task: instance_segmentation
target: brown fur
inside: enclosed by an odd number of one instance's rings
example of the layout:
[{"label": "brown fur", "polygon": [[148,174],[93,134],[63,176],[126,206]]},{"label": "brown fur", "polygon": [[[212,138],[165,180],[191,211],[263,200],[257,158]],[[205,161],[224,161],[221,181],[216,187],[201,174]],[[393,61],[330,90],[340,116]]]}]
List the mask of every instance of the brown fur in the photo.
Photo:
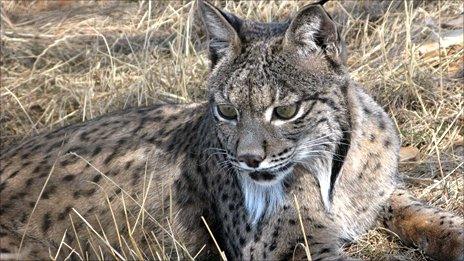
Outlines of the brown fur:
[{"label": "brown fur", "polygon": [[[79,254],[82,258],[107,258],[130,254],[120,239],[132,237],[141,252],[139,256],[147,258],[155,242],[146,239],[144,232],[132,233],[135,223],[164,242],[173,242],[172,237],[182,244],[166,245],[165,254],[182,247],[195,254],[206,244],[199,257],[206,258],[219,257],[201,218],[205,218],[221,248],[229,259],[275,259],[304,258],[305,252],[295,246],[305,242],[299,222],[300,211],[313,261],[348,259],[341,247],[345,242],[354,240],[374,225],[380,214],[386,225],[408,243],[415,244],[431,256],[441,260],[463,260],[462,219],[424,205],[403,196],[397,170],[400,142],[394,125],[382,108],[351,79],[344,66],[344,45],[336,26],[322,7],[315,5],[306,6],[288,23],[265,24],[242,20],[207,3],[200,2],[200,11],[209,37],[212,68],[207,84],[209,89],[209,102],[186,105],[158,105],[127,110],[32,137],[22,144],[7,149],[1,156],[1,227],[0,242],[3,257],[44,258],[56,255],[62,238],[76,253],[64,246],[58,254],[58,258]],[[292,119],[280,120],[275,117],[275,107],[298,104],[298,113]],[[220,104],[231,106],[237,111],[237,118],[230,120],[222,117],[217,111]],[[251,169],[238,159],[251,156],[261,156],[259,164],[271,166]],[[92,229],[104,235],[105,240],[98,238]],[[450,240],[448,245],[442,245],[444,236]],[[19,248],[23,234],[25,238],[20,253]],[[294,196],[301,208],[296,210]],[[95,247],[101,246],[103,257]],[[179,255],[188,255],[184,250]]]}]

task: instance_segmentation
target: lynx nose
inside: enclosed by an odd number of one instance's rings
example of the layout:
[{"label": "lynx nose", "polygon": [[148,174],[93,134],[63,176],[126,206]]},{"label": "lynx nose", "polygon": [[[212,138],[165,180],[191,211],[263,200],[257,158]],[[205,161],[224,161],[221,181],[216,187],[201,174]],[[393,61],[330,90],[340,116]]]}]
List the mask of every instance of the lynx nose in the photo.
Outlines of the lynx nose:
[{"label": "lynx nose", "polygon": [[262,156],[258,155],[248,154],[243,154],[245,155],[241,155],[237,158],[239,162],[243,162],[248,166],[253,168],[257,168],[262,161],[264,160]]}]

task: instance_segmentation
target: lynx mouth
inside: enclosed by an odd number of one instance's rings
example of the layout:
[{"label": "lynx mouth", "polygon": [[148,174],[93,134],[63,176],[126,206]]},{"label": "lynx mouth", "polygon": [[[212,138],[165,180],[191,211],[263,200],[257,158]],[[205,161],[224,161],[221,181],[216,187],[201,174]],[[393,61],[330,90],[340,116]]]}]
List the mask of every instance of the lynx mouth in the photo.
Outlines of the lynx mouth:
[{"label": "lynx mouth", "polygon": [[255,171],[248,173],[249,177],[255,181],[265,183],[274,181],[281,178],[290,172],[293,166],[294,165],[290,162],[276,169],[271,170]]}]

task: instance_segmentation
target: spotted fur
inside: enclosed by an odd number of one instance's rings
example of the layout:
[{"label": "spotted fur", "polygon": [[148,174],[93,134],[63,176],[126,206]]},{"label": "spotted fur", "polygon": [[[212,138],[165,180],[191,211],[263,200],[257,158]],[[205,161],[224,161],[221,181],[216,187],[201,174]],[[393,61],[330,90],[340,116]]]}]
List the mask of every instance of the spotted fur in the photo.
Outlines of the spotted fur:
[{"label": "spotted fur", "polygon": [[[174,238],[192,254],[206,246],[200,253],[200,258],[211,259],[220,256],[201,218],[205,218],[220,247],[231,260],[251,260],[304,258],[306,253],[296,246],[308,241],[312,260],[348,260],[341,247],[346,241],[352,241],[372,227],[379,218],[407,243],[416,245],[438,260],[463,260],[463,218],[427,206],[408,196],[401,188],[397,170],[400,142],[394,124],[378,104],[349,76],[344,65],[345,49],[339,31],[330,17],[319,4],[305,6],[287,23],[261,23],[244,20],[199,0],[199,9],[209,40],[211,70],[207,83],[209,94],[207,102],[185,105],[157,105],[126,110],[29,138],[24,142],[6,149],[1,154],[1,175],[0,242],[2,259],[19,258],[50,259],[50,252],[55,257],[111,258],[126,254],[119,235],[131,235],[131,242],[136,242],[142,255],[149,259],[152,243],[141,233],[132,233],[132,225],[137,224],[166,243]],[[296,113],[289,118],[279,118],[274,114],[278,106],[296,106]],[[89,232],[90,228],[103,232],[109,246]],[[228,118],[220,111],[220,105],[229,105]],[[176,253],[174,245],[165,247],[166,253]],[[307,236],[302,234],[298,212]],[[60,248],[62,238],[68,247]],[[93,246],[102,246],[96,252]]]}]

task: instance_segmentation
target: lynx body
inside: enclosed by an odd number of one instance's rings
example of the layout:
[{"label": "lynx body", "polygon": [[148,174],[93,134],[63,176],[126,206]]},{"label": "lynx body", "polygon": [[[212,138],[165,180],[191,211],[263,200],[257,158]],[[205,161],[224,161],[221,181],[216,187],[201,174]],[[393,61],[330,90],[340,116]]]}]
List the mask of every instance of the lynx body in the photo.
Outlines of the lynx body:
[{"label": "lynx body", "polygon": [[[201,218],[204,217],[225,256],[233,260],[306,258],[307,253],[298,245],[307,241],[312,260],[332,260],[349,259],[342,251],[342,245],[353,240],[373,226],[378,219],[407,242],[419,246],[428,254],[440,260],[464,260],[462,218],[421,204],[402,190],[398,175],[398,153],[400,142],[394,125],[382,108],[351,79],[344,66],[345,50],[335,23],[319,4],[307,5],[288,23],[261,23],[243,20],[200,0],[199,9],[208,35],[212,69],[207,83],[209,91],[208,102],[195,104],[160,105],[123,111],[33,137],[20,144],[7,149],[1,154],[1,231],[0,236],[1,258],[32,258],[69,257],[132,258],[126,242],[136,242],[140,252],[136,256],[150,259],[151,246],[156,247],[152,235],[171,243],[180,255],[201,251],[199,256],[204,258],[219,257],[218,252]],[[132,233],[138,225],[147,233]],[[441,242],[446,236],[447,244]]]}]

